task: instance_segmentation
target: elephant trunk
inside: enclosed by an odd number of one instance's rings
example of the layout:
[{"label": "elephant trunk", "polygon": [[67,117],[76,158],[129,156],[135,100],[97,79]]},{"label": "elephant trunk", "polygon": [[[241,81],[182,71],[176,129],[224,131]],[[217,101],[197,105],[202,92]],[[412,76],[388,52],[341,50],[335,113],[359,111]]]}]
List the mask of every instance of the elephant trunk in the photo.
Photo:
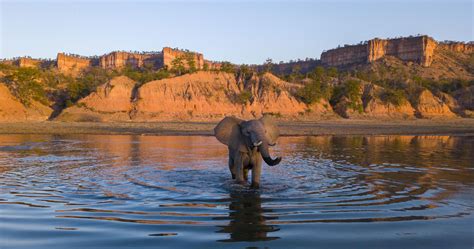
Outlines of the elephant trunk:
[{"label": "elephant trunk", "polygon": [[262,143],[259,147],[259,152],[260,150],[263,160],[270,166],[274,166],[280,163],[280,162],[282,158],[280,157],[278,157],[274,159],[272,159],[269,153],[268,143]]}]

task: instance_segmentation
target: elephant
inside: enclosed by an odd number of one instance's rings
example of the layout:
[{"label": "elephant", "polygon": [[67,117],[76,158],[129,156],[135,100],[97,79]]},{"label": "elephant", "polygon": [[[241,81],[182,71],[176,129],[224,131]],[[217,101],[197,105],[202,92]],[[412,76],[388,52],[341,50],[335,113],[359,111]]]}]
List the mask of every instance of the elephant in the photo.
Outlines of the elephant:
[{"label": "elephant", "polygon": [[279,135],[279,130],[271,118],[267,116],[257,119],[246,121],[240,119],[233,116],[229,116],[220,121],[214,129],[215,137],[222,143],[228,146],[229,154],[229,158],[228,165],[232,176],[238,183],[243,184],[248,180],[248,171],[252,169],[252,179],[251,188],[258,189],[260,186],[260,179],[262,168],[262,158],[269,166],[273,166],[279,164],[282,158],[278,157],[272,159],[269,152],[269,146],[274,146]]}]

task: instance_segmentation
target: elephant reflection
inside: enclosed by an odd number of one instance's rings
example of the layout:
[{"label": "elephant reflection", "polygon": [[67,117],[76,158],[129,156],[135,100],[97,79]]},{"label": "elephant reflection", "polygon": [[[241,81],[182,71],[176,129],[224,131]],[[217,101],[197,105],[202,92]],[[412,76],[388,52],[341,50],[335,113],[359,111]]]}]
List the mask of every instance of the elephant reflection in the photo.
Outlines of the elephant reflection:
[{"label": "elephant reflection", "polygon": [[272,212],[272,210],[262,208],[262,201],[259,193],[254,192],[242,193],[230,193],[231,202],[229,205],[229,216],[223,218],[219,217],[214,219],[223,220],[230,220],[228,224],[223,226],[217,226],[221,228],[218,233],[229,233],[231,238],[217,241],[222,242],[255,241],[266,241],[279,239],[281,237],[272,237],[267,235],[269,233],[281,230],[275,225],[267,225],[267,220],[276,219],[278,217],[269,217],[264,215],[264,213]]}]

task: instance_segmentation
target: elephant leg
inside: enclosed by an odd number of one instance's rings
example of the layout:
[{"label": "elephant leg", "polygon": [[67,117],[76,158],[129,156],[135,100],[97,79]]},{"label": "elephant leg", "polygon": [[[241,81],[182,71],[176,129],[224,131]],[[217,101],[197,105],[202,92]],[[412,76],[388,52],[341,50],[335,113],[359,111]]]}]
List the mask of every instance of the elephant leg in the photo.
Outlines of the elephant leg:
[{"label": "elephant leg", "polygon": [[255,159],[255,163],[252,169],[252,181],[251,188],[253,188],[258,189],[260,185],[260,179],[262,168],[262,161],[259,157],[256,161]]},{"label": "elephant leg", "polygon": [[238,152],[236,157],[234,157],[234,166],[236,175],[236,179],[238,183],[244,183],[243,171],[243,167],[242,154],[239,152]]},{"label": "elephant leg", "polygon": [[230,152],[229,155],[229,159],[228,163],[229,169],[231,173],[232,177],[232,179],[235,179],[236,178],[235,169],[234,161],[232,156]]},{"label": "elephant leg", "polygon": [[248,175],[249,169],[248,168],[244,168],[243,175],[245,181],[247,182],[248,180]]}]

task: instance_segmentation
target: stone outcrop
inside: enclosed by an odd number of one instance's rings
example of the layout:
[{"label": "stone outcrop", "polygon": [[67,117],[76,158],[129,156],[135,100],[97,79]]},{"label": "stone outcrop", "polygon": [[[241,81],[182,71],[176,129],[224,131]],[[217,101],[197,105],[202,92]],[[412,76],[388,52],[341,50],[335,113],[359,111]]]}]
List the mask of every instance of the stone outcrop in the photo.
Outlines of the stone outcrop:
[{"label": "stone outcrop", "polygon": [[381,97],[383,93],[384,89],[381,87],[371,84],[366,84],[365,87],[364,92],[362,96],[364,109],[364,114],[366,117],[377,118],[388,118],[403,119],[414,118],[415,113],[415,109],[411,106],[408,100],[403,99],[399,105],[394,104],[389,102],[383,101]]},{"label": "stone outcrop", "polygon": [[369,119],[406,119],[415,118],[415,110],[411,105],[408,100],[402,100],[399,106],[383,100],[382,95],[385,90],[384,88],[364,81],[359,90],[360,98],[352,100],[344,96],[335,103],[334,107],[334,111],[344,118]]},{"label": "stone outcrop", "polygon": [[421,36],[417,37],[413,37],[392,39],[373,39],[363,44],[347,46],[340,48],[332,49],[322,53],[321,58],[322,63],[329,66],[343,66],[360,63],[369,63],[377,60],[385,56],[393,56],[405,61],[413,61],[418,63],[423,66],[427,67],[431,65],[433,58],[434,51],[437,45],[436,41],[430,37],[426,36]]},{"label": "stone outcrop", "polygon": [[453,96],[458,104],[462,109],[467,110],[474,111],[474,86],[471,86],[464,89],[461,89],[453,93]]},{"label": "stone outcrop", "polygon": [[218,62],[216,62],[204,59],[204,67],[207,67],[208,70],[220,70],[222,65],[222,63]]},{"label": "stone outcrop", "polygon": [[444,103],[441,99],[433,95],[430,91],[425,89],[420,92],[416,98],[414,102],[414,106],[416,110],[416,115],[421,118],[453,118],[457,116],[450,110],[448,105]]},{"label": "stone outcrop", "polygon": [[126,76],[119,76],[104,84],[98,87],[95,92],[80,100],[76,105],[64,110],[57,119],[59,120],[74,121],[117,121],[130,119],[129,114],[132,109],[132,97],[134,96],[135,82]]},{"label": "stone outcrop", "polygon": [[22,58],[17,59],[15,63],[17,66],[22,67],[27,67],[36,68],[41,66],[42,60],[30,58],[24,57],[20,57]]},{"label": "stone outcrop", "polygon": [[126,66],[129,66],[139,68],[146,66],[157,69],[165,67],[169,69],[173,69],[173,61],[181,58],[184,68],[189,68],[189,64],[188,60],[194,61],[195,68],[199,70],[204,69],[206,63],[208,69],[219,69],[221,65],[220,63],[205,60],[203,55],[200,53],[165,47],[161,52],[139,53],[133,53],[120,51],[116,51],[100,57],[100,66],[105,69],[120,69]]},{"label": "stone outcrop", "polygon": [[135,53],[116,51],[100,57],[100,66],[105,69],[120,69],[126,66],[130,66],[132,67],[139,68],[143,67],[148,64],[149,66],[157,68],[162,67],[162,63],[161,62],[162,58],[162,54],[158,53],[159,52],[153,53]]},{"label": "stone outcrop", "polygon": [[184,75],[179,77],[154,81],[145,84],[138,89],[136,106],[134,118],[138,120],[173,120],[180,119],[184,120],[189,119],[215,119],[227,115],[235,114],[239,111],[233,103],[229,100],[229,96],[233,93],[239,92],[234,75],[223,73],[197,72],[198,73]]},{"label": "stone outcrop", "polygon": [[73,55],[69,55],[62,53],[58,53],[57,55],[57,59],[56,61],[58,70],[63,73],[76,75],[77,74],[83,70],[91,66],[92,66],[92,59],[90,58]]},{"label": "stone outcrop", "polygon": [[294,117],[304,114],[308,107],[294,98],[291,93],[296,86],[290,83],[285,82],[270,74],[259,76],[254,75],[246,82],[236,79],[234,74],[209,72],[198,72],[180,77],[149,82],[138,89],[136,108],[134,119],[139,120],[184,120],[188,119],[197,120],[217,120],[227,115],[235,115],[246,118],[250,118],[260,116],[264,113],[269,113],[280,117]]},{"label": "stone outcrop", "polygon": [[468,43],[458,42],[443,42],[438,45],[441,47],[441,48],[452,51],[457,52],[468,54],[474,53],[474,43],[472,42]]},{"label": "stone outcrop", "polygon": [[0,122],[10,122],[33,121],[43,121],[48,119],[51,114],[53,110],[50,108],[36,101],[32,101],[30,105],[26,106],[13,96],[5,85],[0,83]]},{"label": "stone outcrop", "polygon": [[292,93],[302,86],[283,81],[275,76],[268,73],[260,76],[254,75],[248,80],[238,79],[232,74],[220,72],[208,72],[201,71],[194,73],[172,78],[148,82],[136,89],[135,83],[126,77],[115,78],[110,82],[99,87],[96,92],[79,101],[77,105],[67,108],[59,115],[58,120],[69,121],[159,121],[182,120],[197,120],[201,121],[218,120],[227,115],[235,115],[245,118],[258,117],[267,113],[283,118],[303,119],[310,118],[318,118],[324,115],[329,115],[333,113],[329,104],[325,101],[308,106],[296,99]]},{"label": "stone outcrop", "polygon": [[186,68],[190,67],[185,59],[189,55],[194,61],[196,69],[203,69],[205,61],[204,60],[203,54],[194,52],[185,51],[177,49],[173,49],[168,47],[164,47],[162,51],[163,61],[163,65],[171,69],[173,66],[172,64],[175,59],[179,58],[183,59],[183,66]]},{"label": "stone outcrop", "polygon": [[[270,113],[279,116],[294,117],[301,113],[302,113],[310,109],[303,103],[297,100],[292,94],[301,86],[286,82],[269,73],[266,73],[261,76],[254,75],[246,84],[240,84],[244,86],[244,91],[251,93],[252,98],[244,106],[241,115],[246,116],[258,116],[264,113]],[[313,110],[318,108],[321,106],[314,105]]]}]

